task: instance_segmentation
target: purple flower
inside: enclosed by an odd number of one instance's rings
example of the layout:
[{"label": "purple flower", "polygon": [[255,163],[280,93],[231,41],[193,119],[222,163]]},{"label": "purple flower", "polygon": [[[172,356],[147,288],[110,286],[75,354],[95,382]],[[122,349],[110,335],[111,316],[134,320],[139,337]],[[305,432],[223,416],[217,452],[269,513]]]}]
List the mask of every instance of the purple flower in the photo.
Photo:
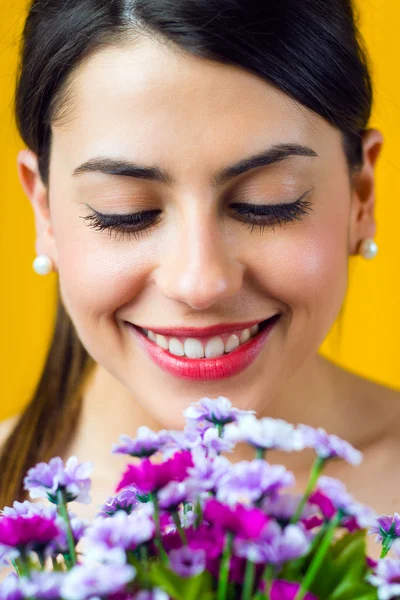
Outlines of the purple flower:
[{"label": "purple flower", "polygon": [[383,515],[377,518],[376,521],[369,530],[369,534],[377,534],[376,539],[377,542],[382,542],[388,536],[395,538],[400,538],[400,516],[396,511],[393,516],[387,515]]},{"label": "purple flower", "polygon": [[270,521],[256,540],[245,540],[240,538],[236,538],[234,545],[235,554],[240,557],[248,559],[256,563],[270,563],[279,566],[288,561],[302,557],[308,551],[310,544],[310,540],[304,529],[298,525],[289,525],[283,530],[275,521]]},{"label": "purple flower", "polygon": [[169,458],[179,451],[186,450],[191,450],[202,443],[202,438],[198,430],[186,426],[183,431],[179,430],[165,431],[165,435],[164,444],[161,450],[164,458]]},{"label": "purple flower", "polygon": [[[52,554],[65,553],[68,551],[68,541],[66,525],[64,521],[61,517],[57,517],[57,524],[60,530],[60,536],[56,539],[54,543],[49,546],[49,550]],[[88,527],[88,521],[81,519],[71,512],[69,514],[71,529],[76,546],[85,534]]]},{"label": "purple flower", "polygon": [[21,581],[21,589],[25,597],[30,598],[35,598],[35,600],[58,600],[60,597],[60,589],[65,576],[64,573],[51,571],[49,572],[42,571],[44,572],[32,572],[28,578],[23,578]]},{"label": "purple flower", "polygon": [[224,439],[230,440],[235,442],[245,442],[250,444],[256,448],[268,450],[269,449],[276,449],[290,451],[298,451],[304,449],[304,442],[302,434],[291,424],[281,419],[266,418],[258,419],[253,415],[247,415],[238,419],[237,423],[232,423],[227,426],[224,431]]},{"label": "purple flower", "polygon": [[32,550],[43,552],[47,545],[60,535],[60,531],[53,519],[46,519],[37,515],[33,516],[7,517],[0,518],[0,544],[21,550],[28,551]]},{"label": "purple flower", "polygon": [[97,519],[87,531],[85,539],[87,543],[86,554],[91,559],[106,563],[123,564],[126,562],[126,552],[134,550],[140,545],[152,539],[155,529],[154,521],[146,512],[138,510],[129,515],[124,511],[120,511],[106,519]]},{"label": "purple flower", "polygon": [[304,447],[313,448],[319,457],[326,460],[338,457],[343,459],[353,465],[359,465],[362,461],[363,457],[362,453],[354,448],[351,444],[335,435],[329,434],[322,428],[317,429],[303,424],[299,424],[298,429],[303,437]]},{"label": "purple flower", "polygon": [[3,515],[8,517],[29,516],[39,515],[40,516],[51,519],[55,519],[57,516],[57,511],[55,506],[41,504],[43,503],[35,502],[35,503],[27,501],[22,502],[15,501],[12,507],[6,507],[1,511]]},{"label": "purple flower", "polygon": [[379,600],[389,600],[393,598],[398,598],[400,595],[400,560],[396,559],[386,558],[383,560],[379,560],[378,565],[374,574],[367,576],[367,580],[374,586],[378,588],[378,596]]},{"label": "purple flower", "polygon": [[164,462],[159,464],[152,463],[149,459],[143,459],[140,465],[129,465],[125,471],[122,478],[117,487],[117,492],[128,486],[131,487],[136,487],[145,493],[151,493],[159,490],[171,481],[181,481],[186,478],[188,469],[193,466],[192,457],[190,451],[183,451],[177,453],[171,458]]},{"label": "purple flower", "polygon": [[[291,582],[283,580],[275,580],[271,587],[270,600],[294,600],[300,587],[300,584],[296,582]],[[304,596],[304,600],[318,600],[315,596],[310,593],[308,593]]]},{"label": "purple flower", "polygon": [[164,591],[159,588],[154,588],[151,590],[143,590],[134,595],[133,600],[169,600],[169,596]]},{"label": "purple flower", "polygon": [[204,397],[196,404],[189,407],[184,411],[184,415],[187,420],[196,422],[207,421],[216,425],[225,425],[229,423],[237,421],[238,417],[250,414],[254,414],[254,411],[246,411],[233,408],[230,400],[223,396],[220,396],[215,399]]},{"label": "purple flower", "polygon": [[184,480],[187,487],[193,494],[202,492],[215,491],[223,477],[229,473],[232,467],[231,462],[224,456],[208,457],[205,449],[201,447],[192,450],[193,466],[188,469],[188,479]]},{"label": "purple flower", "polygon": [[206,503],[204,509],[204,518],[206,522],[216,525],[221,528],[244,538],[256,538],[260,536],[261,532],[270,519],[260,510],[256,508],[249,509],[239,504],[233,508],[225,505],[214,499],[209,499]]},{"label": "purple flower", "polygon": [[19,557],[20,554],[18,550],[8,547],[10,546],[1,545],[0,543],[0,567],[6,566],[5,567],[11,566],[10,565],[12,560],[14,560]]},{"label": "purple flower", "polygon": [[256,459],[250,462],[248,461],[241,461],[231,466],[230,471],[220,480],[217,492],[217,499],[223,502],[232,505],[236,504],[240,502],[247,504],[259,501],[262,498],[267,495],[275,496],[280,489],[294,484],[294,476],[281,465],[271,465],[262,459]]},{"label": "purple flower", "polygon": [[137,437],[133,439],[129,436],[124,434],[120,435],[119,443],[113,445],[112,453],[119,454],[126,454],[131,456],[140,458],[149,457],[161,450],[166,440],[166,432],[163,430],[157,433],[144,426],[140,426],[137,431]]},{"label": "purple flower", "polygon": [[205,550],[201,549],[194,550],[186,546],[182,547],[183,548],[172,550],[169,554],[170,568],[181,577],[190,577],[198,575],[204,571],[206,564],[206,554]]},{"label": "purple flower", "polygon": [[[303,494],[298,494],[294,495],[286,493],[287,494],[281,494],[276,497],[266,497],[262,502],[261,508],[271,517],[284,521],[290,521],[296,511]],[[305,506],[301,515],[302,519],[310,517],[315,514],[317,506],[312,506],[309,501]]]},{"label": "purple flower", "polygon": [[98,565],[80,565],[76,566],[65,575],[61,588],[61,597],[65,600],[86,600],[89,598],[106,596],[120,592],[124,588],[126,584],[133,580],[136,574],[135,568],[130,565],[102,565],[100,569]]},{"label": "purple flower", "polygon": [[213,457],[223,452],[231,452],[236,444],[229,440],[220,437],[216,428],[213,427],[206,430],[205,431],[201,438],[202,446],[207,450],[207,456]]},{"label": "purple flower", "polygon": [[138,495],[138,490],[135,488],[125,488],[119,493],[115,496],[108,498],[101,508],[101,509],[97,516],[100,517],[107,517],[111,516],[117,512],[121,510],[125,511],[127,514],[131,514],[135,508],[139,504]]},{"label": "purple flower", "polygon": [[85,504],[89,504],[91,500],[89,493],[91,485],[90,476],[93,466],[91,462],[79,463],[77,457],[74,456],[69,458],[65,466],[60,456],[53,458],[47,463],[40,463],[29,470],[24,480],[24,489],[29,490],[31,498],[47,497],[52,503],[57,504],[57,490],[63,490],[66,495],[66,501],[70,502],[74,500]]},{"label": "purple flower", "polygon": [[23,600],[23,594],[20,585],[20,581],[18,577],[15,573],[10,573],[0,584],[0,600]]},{"label": "purple flower", "polygon": [[187,500],[188,492],[185,483],[177,482],[172,481],[159,491],[158,496],[158,500],[160,508],[164,510],[171,511],[176,511],[181,503]]}]

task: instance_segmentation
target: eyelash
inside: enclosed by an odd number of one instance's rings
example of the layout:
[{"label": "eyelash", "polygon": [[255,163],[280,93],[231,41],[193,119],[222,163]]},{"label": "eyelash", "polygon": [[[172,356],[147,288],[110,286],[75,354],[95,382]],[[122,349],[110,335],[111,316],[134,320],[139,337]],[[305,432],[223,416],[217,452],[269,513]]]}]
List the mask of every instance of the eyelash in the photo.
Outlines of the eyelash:
[{"label": "eyelash", "polygon": [[[262,234],[266,226],[272,226],[273,230],[277,223],[281,228],[286,224],[296,221],[300,221],[312,208],[312,202],[303,199],[310,192],[306,193],[294,202],[289,204],[263,205],[244,203],[234,203],[229,206],[236,209],[237,218],[250,228],[252,233],[257,226]],[[156,217],[163,211],[159,210],[147,210],[124,215],[120,214],[103,214],[93,210],[92,214],[81,218],[89,222],[89,226],[99,231],[108,230],[111,238],[112,234],[120,234],[123,240],[126,234],[129,238],[133,236],[138,241],[141,235],[148,233],[150,228],[158,224]],[[265,217],[272,217],[275,221],[266,220]]]}]

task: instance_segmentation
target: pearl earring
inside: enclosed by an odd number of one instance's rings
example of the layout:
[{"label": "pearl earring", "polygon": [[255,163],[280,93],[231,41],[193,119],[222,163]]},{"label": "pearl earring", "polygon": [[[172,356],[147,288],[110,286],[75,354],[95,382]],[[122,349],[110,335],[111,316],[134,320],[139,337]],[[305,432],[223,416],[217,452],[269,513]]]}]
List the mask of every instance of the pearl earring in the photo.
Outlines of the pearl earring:
[{"label": "pearl earring", "polygon": [[40,275],[48,275],[53,269],[53,264],[51,258],[47,255],[38,255],[33,262],[33,268],[36,273]]},{"label": "pearl earring", "polygon": [[364,258],[369,260],[370,259],[374,259],[378,252],[378,247],[376,243],[373,239],[369,238],[363,240],[360,246],[360,255]]}]

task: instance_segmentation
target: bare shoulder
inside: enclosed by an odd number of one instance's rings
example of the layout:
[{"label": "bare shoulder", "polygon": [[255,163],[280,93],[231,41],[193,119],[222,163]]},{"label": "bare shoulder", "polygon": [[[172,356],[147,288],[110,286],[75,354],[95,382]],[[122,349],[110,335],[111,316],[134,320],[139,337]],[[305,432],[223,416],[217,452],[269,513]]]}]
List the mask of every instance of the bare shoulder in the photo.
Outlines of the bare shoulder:
[{"label": "bare shoulder", "polygon": [[15,415],[11,417],[2,421],[0,421],[0,448],[6,440],[8,436],[17,422],[19,417],[19,415]]}]

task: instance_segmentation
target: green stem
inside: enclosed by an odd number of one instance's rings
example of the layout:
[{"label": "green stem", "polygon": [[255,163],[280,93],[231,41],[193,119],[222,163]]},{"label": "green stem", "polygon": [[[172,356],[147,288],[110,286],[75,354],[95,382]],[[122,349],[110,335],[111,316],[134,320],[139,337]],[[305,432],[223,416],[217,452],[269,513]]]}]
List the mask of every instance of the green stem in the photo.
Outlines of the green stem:
[{"label": "green stem", "polygon": [[272,564],[267,564],[262,575],[261,580],[264,583],[265,589],[264,593],[266,600],[270,600],[270,596],[273,576],[274,572],[274,569]]},{"label": "green stem", "polygon": [[338,512],[329,524],[320,545],[311,562],[304,576],[299,589],[294,599],[295,600],[302,600],[312,584],[325,557],[328,551],[335,533],[336,529],[340,522],[343,516],[343,512],[339,509]]},{"label": "green stem", "polygon": [[181,522],[179,514],[176,510],[172,514],[174,522],[176,526],[181,538],[184,545],[188,545],[186,544],[188,543],[186,534]]},{"label": "green stem", "polygon": [[233,536],[231,533],[227,533],[225,543],[223,554],[221,559],[219,575],[217,594],[217,600],[226,600],[229,578],[231,556],[232,550],[233,540]]},{"label": "green stem", "polygon": [[14,558],[11,562],[15,570],[18,577],[21,578],[21,574],[19,566],[16,560]]},{"label": "green stem", "polygon": [[155,523],[156,531],[155,543],[159,551],[161,560],[164,564],[168,564],[168,557],[163,547],[161,538],[160,515],[158,501],[156,493],[152,492],[150,495],[151,501],[153,502],[154,510],[154,519]]},{"label": "green stem", "polygon": [[224,425],[220,423],[216,423],[216,427],[218,432],[219,437],[223,438],[224,426]]},{"label": "green stem", "polygon": [[390,550],[393,543],[394,539],[388,536],[388,537],[385,538],[383,543],[382,545],[382,549],[380,557],[380,559],[384,559]]},{"label": "green stem", "polygon": [[291,524],[295,524],[299,519],[308,500],[311,494],[314,490],[316,483],[322,471],[324,466],[327,459],[317,456],[313,464],[309,480],[304,494],[299,504],[295,513],[290,521]]},{"label": "green stem", "polygon": [[242,600],[251,600],[253,593],[255,573],[255,565],[251,560],[247,559],[245,571],[244,583],[243,587],[242,596]]},{"label": "green stem", "polygon": [[69,560],[64,556],[66,560],[68,569],[75,565],[77,561],[75,546],[75,541],[73,537],[69,515],[67,507],[65,491],[62,489],[57,489],[57,505],[58,511],[65,523],[68,543],[69,553]]},{"label": "green stem", "polygon": [[265,460],[267,450],[264,448],[257,447],[256,450],[256,459],[263,459]]}]

